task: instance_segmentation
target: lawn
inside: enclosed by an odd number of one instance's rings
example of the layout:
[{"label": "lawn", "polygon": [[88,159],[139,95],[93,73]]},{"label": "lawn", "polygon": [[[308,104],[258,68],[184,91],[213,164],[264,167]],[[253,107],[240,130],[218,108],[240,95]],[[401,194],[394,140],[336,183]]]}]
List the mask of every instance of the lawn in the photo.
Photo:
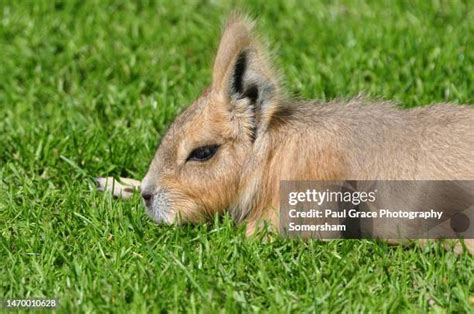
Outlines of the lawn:
[{"label": "lawn", "polygon": [[281,71],[289,94],[299,98],[330,99],[355,96],[361,92],[370,97],[395,100],[406,108],[437,102],[474,103],[474,1],[391,1],[247,1],[238,3],[214,1],[2,1],[0,7],[0,299],[25,298],[56,298],[60,301],[59,312],[159,312],[164,310],[182,312],[285,312],[296,311],[321,312],[352,311],[373,312],[424,311],[473,312],[469,299],[474,293],[474,258],[466,254],[458,256],[437,246],[404,248],[368,241],[303,242],[274,236],[246,238],[242,227],[235,226],[228,217],[219,217],[207,225],[176,227],[155,225],[146,215],[138,194],[128,201],[116,200],[95,190],[94,177],[107,175],[143,178],[160,137],[180,110],[192,102],[210,82],[212,60],[225,16],[236,7],[257,18],[259,31],[272,47],[275,64]]}]

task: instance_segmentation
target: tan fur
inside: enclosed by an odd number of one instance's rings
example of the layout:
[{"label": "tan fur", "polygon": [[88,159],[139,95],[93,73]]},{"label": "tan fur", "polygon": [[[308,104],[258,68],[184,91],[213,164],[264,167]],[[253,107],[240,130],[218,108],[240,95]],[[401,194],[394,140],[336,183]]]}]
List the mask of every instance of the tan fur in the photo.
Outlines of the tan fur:
[{"label": "tan fur", "polygon": [[[435,180],[474,179],[474,108],[470,106],[440,104],[403,111],[390,102],[371,102],[363,98],[326,103],[290,101],[282,93],[278,79],[271,66],[262,44],[253,34],[253,22],[234,14],[226,25],[214,64],[212,85],[183,113],[177,118],[165,136],[142,183],[142,192],[154,196],[147,209],[158,222],[198,222],[206,220],[214,214],[229,210],[236,221],[246,223],[251,234],[261,221],[267,221],[278,228],[279,186],[281,180]],[[188,160],[192,150],[207,145],[220,145],[215,155],[206,162]],[[467,244],[472,247],[472,241]]]}]

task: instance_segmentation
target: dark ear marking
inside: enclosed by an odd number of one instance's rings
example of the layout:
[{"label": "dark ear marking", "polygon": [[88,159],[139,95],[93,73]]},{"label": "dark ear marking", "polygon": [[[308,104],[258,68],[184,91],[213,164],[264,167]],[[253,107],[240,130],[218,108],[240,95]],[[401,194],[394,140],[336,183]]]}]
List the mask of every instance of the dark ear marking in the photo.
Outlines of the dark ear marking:
[{"label": "dark ear marking", "polygon": [[234,71],[232,78],[232,84],[231,91],[232,89],[232,94],[236,94],[241,95],[243,94],[244,82],[245,81],[243,81],[247,66],[247,55],[246,51],[242,51],[239,55],[235,64]]},{"label": "dark ear marking", "polygon": [[238,54],[233,66],[230,79],[230,86],[229,95],[232,101],[237,101],[243,99],[248,100],[249,109],[252,111],[250,136],[253,143],[256,138],[263,114],[269,105],[275,91],[274,83],[265,73],[265,65],[259,60],[257,55],[253,54],[259,52],[250,48],[243,48]]},{"label": "dark ear marking", "polygon": [[232,79],[231,94],[236,96],[237,99],[242,99],[246,98],[250,100],[250,104],[252,112],[252,121],[253,119],[252,128],[250,134],[252,142],[254,142],[256,138],[257,128],[257,116],[260,109],[261,104],[259,101],[259,87],[257,83],[245,84],[245,77],[248,65],[248,52],[244,50],[239,54],[235,64]]},{"label": "dark ear marking", "polygon": [[248,86],[245,86],[245,77],[248,65],[248,55],[247,51],[243,50],[239,54],[235,64],[232,78],[231,93],[232,95],[236,95],[238,99],[248,98],[254,106],[257,102],[259,96],[259,89],[258,85],[254,83]]},{"label": "dark ear marking", "polygon": [[251,106],[253,123],[252,124],[253,126],[251,130],[251,138],[252,142],[254,142],[256,138],[257,128],[257,113],[260,109],[261,103],[257,102],[259,97],[259,90],[257,85],[256,84],[252,84],[247,88],[242,96],[242,98],[248,98],[250,101]]},{"label": "dark ear marking", "polygon": [[256,84],[252,84],[243,92],[242,97],[243,98],[249,98],[252,104],[256,104],[257,101],[259,97],[259,90],[257,85]]}]

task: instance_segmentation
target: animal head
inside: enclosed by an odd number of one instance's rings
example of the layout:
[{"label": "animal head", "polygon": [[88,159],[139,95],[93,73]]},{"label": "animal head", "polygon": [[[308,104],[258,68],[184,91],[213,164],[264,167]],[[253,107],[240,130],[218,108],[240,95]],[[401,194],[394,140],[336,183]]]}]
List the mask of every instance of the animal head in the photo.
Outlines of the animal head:
[{"label": "animal head", "polygon": [[279,105],[279,86],[277,78],[272,71],[261,44],[253,34],[253,23],[245,18],[232,16],[225,27],[215,59],[212,76],[212,85],[175,120],[162,140],[141,186],[142,194],[149,214],[155,221],[168,223],[179,222],[201,222],[215,214],[223,211],[236,202],[244,170],[260,137],[264,136]]}]

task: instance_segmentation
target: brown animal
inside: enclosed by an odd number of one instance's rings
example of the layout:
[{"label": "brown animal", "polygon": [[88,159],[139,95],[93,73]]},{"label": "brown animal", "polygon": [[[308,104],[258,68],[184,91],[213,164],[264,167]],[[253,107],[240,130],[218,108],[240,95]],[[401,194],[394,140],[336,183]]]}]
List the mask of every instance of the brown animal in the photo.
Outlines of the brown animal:
[{"label": "brown animal", "polygon": [[[237,222],[247,222],[248,233],[252,234],[261,221],[266,221],[278,228],[279,188],[280,180],[435,180],[474,179],[474,108],[470,106],[440,104],[407,110],[400,109],[388,102],[372,102],[359,98],[343,102],[291,101],[282,92],[277,74],[273,71],[262,44],[253,33],[253,23],[239,16],[232,16],[226,25],[214,63],[212,85],[188,108],[176,119],[164,137],[141,184],[141,191],[148,213],[158,223],[188,222],[195,223],[204,222],[214,215],[228,211]],[[138,187],[140,181],[128,182],[130,188]],[[116,186],[115,194],[130,193],[122,190]],[[102,189],[108,180],[102,179]]]}]

